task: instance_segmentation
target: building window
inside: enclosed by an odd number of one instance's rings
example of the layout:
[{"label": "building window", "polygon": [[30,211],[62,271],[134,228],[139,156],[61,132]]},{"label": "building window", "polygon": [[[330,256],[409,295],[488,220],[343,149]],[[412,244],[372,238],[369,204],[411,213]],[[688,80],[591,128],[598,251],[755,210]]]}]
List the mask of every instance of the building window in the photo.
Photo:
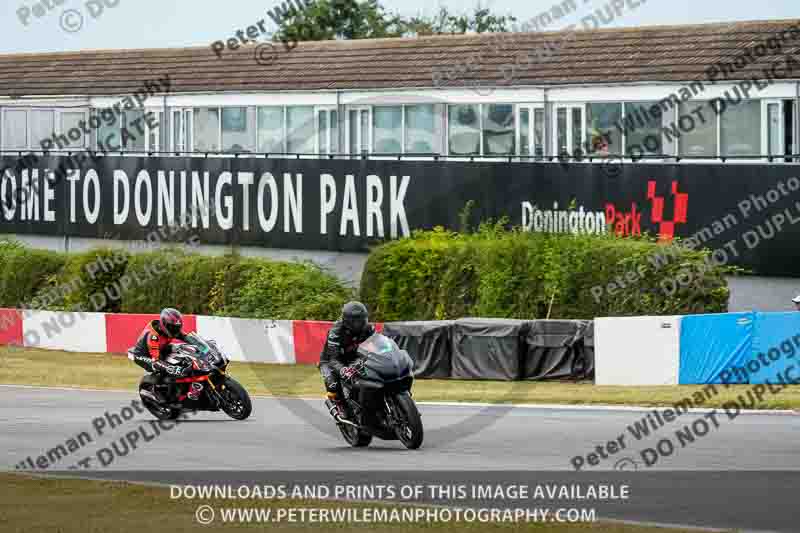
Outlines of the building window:
[{"label": "building window", "polygon": [[261,153],[285,153],[284,138],[284,108],[279,106],[271,107],[258,107],[258,123],[257,134],[258,138],[257,151]]},{"label": "building window", "polygon": [[220,115],[219,108],[201,108],[199,109],[194,109],[193,124],[194,150],[202,152],[216,152],[220,150]]},{"label": "building window", "polygon": [[98,149],[102,151],[121,150],[120,125],[120,116],[112,110],[106,109],[100,109],[94,111],[101,119],[101,125],[98,131],[97,140]]},{"label": "building window", "polygon": [[510,155],[515,153],[515,131],[514,108],[513,104],[490,104],[482,106],[483,114],[483,155]]},{"label": "building window", "polygon": [[322,154],[334,154],[338,153],[338,113],[336,109],[317,109],[317,118],[318,152]]},{"label": "building window", "polygon": [[[679,144],[679,152],[680,156],[709,157],[716,157],[718,152],[717,147],[717,115],[707,102],[695,102],[680,104],[680,114],[679,119],[676,123],[680,133]],[[696,109],[701,105],[702,121],[692,110]]]},{"label": "building window", "polygon": [[586,105],[586,114],[588,141],[587,149],[590,154],[605,155],[622,154],[622,135],[617,126],[622,118],[622,103],[591,103]]},{"label": "building window", "polygon": [[417,154],[439,154],[442,150],[442,105],[409,105],[404,107],[405,119],[405,152]]},{"label": "building window", "polygon": [[544,155],[544,110],[542,107],[527,105],[518,106],[519,112],[519,155],[526,156],[534,155],[540,157]]},{"label": "building window", "polygon": [[556,143],[554,147],[554,152],[560,156],[565,155],[571,157],[579,158],[583,155],[585,150],[584,145],[585,105],[562,105],[556,107],[555,133]]},{"label": "building window", "polygon": [[400,154],[403,150],[403,114],[401,105],[394,107],[373,107],[373,132],[374,152],[386,154]]},{"label": "building window", "polygon": [[127,111],[123,113],[124,125],[127,131],[122,138],[123,143],[125,143],[124,149],[130,151],[144,151],[146,148],[146,128],[145,111],[141,110],[137,111]]},{"label": "building window", "polygon": [[720,116],[720,132],[721,156],[753,156],[762,154],[761,145],[761,102],[756,100],[742,102],[737,105],[729,105]]},{"label": "building window", "polygon": [[287,146],[287,152],[293,154],[310,154],[314,152],[315,142],[314,108],[310,106],[292,106],[286,108]]},{"label": "building window", "polygon": [[[30,128],[30,147],[34,149],[40,148],[43,140],[52,139],[55,134],[55,112],[51,110],[31,110],[29,118]],[[69,138],[69,142],[66,146],[67,149],[74,144],[82,147]],[[69,131],[62,131],[66,135]]]},{"label": "building window", "polygon": [[479,105],[452,105],[448,107],[448,146],[450,155],[479,155],[481,146],[481,135]]},{"label": "building window", "polygon": [[255,115],[252,109],[245,107],[228,107],[222,109],[222,150],[226,152],[252,152],[255,148]]},{"label": "building window", "polygon": [[7,109],[3,111],[3,129],[2,133],[3,147],[10,150],[21,149],[27,149],[28,145],[28,135],[27,112],[26,110]]},{"label": "building window", "polygon": [[663,146],[662,131],[663,112],[659,102],[625,102],[624,107],[624,116],[620,123],[620,127],[625,133],[625,154],[635,157],[639,157],[643,155],[661,155],[666,153]]},{"label": "building window", "polygon": [[[72,146],[74,146],[82,148],[89,145],[89,139],[87,139],[82,127],[81,126],[81,122],[86,120],[86,116],[84,112],[62,112],[60,117],[61,123],[60,125],[62,134],[67,136]],[[78,137],[76,132],[80,132],[80,137]],[[72,131],[73,135],[69,136]]]},{"label": "building window", "polygon": [[371,108],[367,107],[360,107],[348,110],[348,127],[349,153],[355,156],[359,154],[369,153],[371,145],[371,126],[370,128],[371,121],[370,116]]}]

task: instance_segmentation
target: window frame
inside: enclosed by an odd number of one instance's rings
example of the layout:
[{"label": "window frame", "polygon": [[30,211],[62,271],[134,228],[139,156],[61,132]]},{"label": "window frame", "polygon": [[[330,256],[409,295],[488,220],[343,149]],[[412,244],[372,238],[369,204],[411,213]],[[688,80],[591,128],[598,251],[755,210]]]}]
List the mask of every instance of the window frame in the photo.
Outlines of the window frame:
[{"label": "window frame", "polygon": [[[520,103],[515,105],[516,109],[515,111],[516,149],[516,155],[523,157],[526,161],[543,159],[546,155],[547,147],[547,138],[546,110],[544,103]],[[541,155],[535,153],[535,119],[537,111],[541,111],[543,116],[542,130],[543,142]],[[522,144],[521,139],[522,135],[521,124],[521,115],[523,110],[527,110],[529,114],[528,132],[527,133],[529,141],[527,147],[529,151],[528,155],[522,155]]]}]

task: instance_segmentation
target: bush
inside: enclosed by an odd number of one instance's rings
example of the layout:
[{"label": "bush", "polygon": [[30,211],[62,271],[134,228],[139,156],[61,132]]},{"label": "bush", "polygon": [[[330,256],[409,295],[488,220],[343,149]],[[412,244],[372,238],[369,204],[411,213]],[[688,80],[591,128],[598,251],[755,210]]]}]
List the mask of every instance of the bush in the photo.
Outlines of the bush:
[{"label": "bush", "polygon": [[47,285],[42,288],[37,296],[38,304],[53,310],[68,310],[81,309],[93,312],[120,312],[122,303],[121,299],[120,280],[125,272],[130,255],[127,251],[119,249],[100,248],[83,253],[67,255],[65,264],[59,273],[49,279]]},{"label": "bush", "polygon": [[263,262],[258,268],[251,272],[246,281],[231,297],[231,302],[226,308],[226,314],[233,316],[241,316],[289,320],[301,317],[306,320],[334,320],[339,316],[342,305],[354,296],[352,291],[344,286],[340,281],[317,266],[309,263],[297,264],[274,262]]},{"label": "bush", "polygon": [[618,238],[612,235],[575,235],[532,233],[504,229],[502,223],[483,224],[475,234],[454,233],[440,229],[415,233],[409,238],[385,244],[375,249],[368,259],[362,279],[361,294],[376,320],[419,320],[459,318],[465,316],[499,317],[529,319],[536,318],[589,319],[599,316],[624,316],[726,312],[729,293],[725,276],[737,269],[709,265],[710,252],[691,250],[678,244],[662,245],[647,239]]},{"label": "bush", "polygon": [[0,307],[19,308],[32,304],[37,293],[41,288],[46,286],[62,268],[66,261],[66,255],[50,251],[29,249],[14,241],[0,241]]},{"label": "bush", "polygon": [[175,307],[187,314],[211,315],[210,302],[218,271],[225,269],[228,263],[236,259],[231,256],[216,257],[184,252],[179,249],[165,249],[134,255],[129,262],[125,273],[132,281],[132,285],[123,294],[122,312],[131,313],[158,313],[163,307]]},{"label": "bush", "polygon": [[295,320],[332,320],[337,318],[344,302],[353,297],[352,291],[336,278],[310,263],[287,263],[254,258],[244,258],[234,253],[222,256],[205,256],[176,248],[139,253],[102,248],[79,254],[67,254],[27,248],[14,240],[0,240],[0,306],[15,308],[26,306],[36,309],[55,310],[81,309],[94,312],[157,313],[164,307],[176,307],[186,314],[216,315]]}]

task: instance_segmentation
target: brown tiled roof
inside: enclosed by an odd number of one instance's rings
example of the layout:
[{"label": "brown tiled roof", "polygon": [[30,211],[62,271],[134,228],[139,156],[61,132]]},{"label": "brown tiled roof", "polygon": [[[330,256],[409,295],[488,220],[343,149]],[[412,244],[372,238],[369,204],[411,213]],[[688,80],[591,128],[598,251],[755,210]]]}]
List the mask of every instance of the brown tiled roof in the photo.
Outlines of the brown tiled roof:
[{"label": "brown tiled roof", "polygon": [[[675,26],[663,26],[585,31],[467,35],[373,40],[305,42],[287,52],[280,43],[263,55],[271,64],[261,65],[255,61],[256,46],[249,46],[217,58],[208,46],[195,48],[122,50],[0,55],[0,96],[73,95],[118,95],[131,93],[147,81],[168,74],[173,82],[171,93],[230,92],[434,87],[433,78],[440,78],[442,86],[462,87],[474,84],[503,86],[516,85],[597,84],[658,81],[683,82],[704,79],[707,66],[722,61],[732,61],[739,53],[789,28],[800,25],[800,19]],[[767,55],[738,73],[739,80],[757,75],[782,54],[800,52],[800,33],[783,44],[783,50],[769,50]],[[548,57],[536,57],[547,42],[556,50]],[[501,66],[516,62],[517,66],[512,71]]]}]

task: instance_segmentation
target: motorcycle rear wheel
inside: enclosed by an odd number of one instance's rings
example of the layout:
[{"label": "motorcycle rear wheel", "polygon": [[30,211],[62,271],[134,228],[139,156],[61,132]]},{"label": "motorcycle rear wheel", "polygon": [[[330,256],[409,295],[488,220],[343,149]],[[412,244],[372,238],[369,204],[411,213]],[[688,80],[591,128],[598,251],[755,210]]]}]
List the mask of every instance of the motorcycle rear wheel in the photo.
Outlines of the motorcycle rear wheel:
[{"label": "motorcycle rear wheel", "polygon": [[[161,405],[154,402],[151,399],[140,396],[140,399],[145,408],[155,417],[160,420],[173,420],[178,418],[182,411],[179,409]],[[140,388],[155,394],[155,388],[152,384],[141,383]]]},{"label": "motorcycle rear wheel", "polygon": [[395,432],[398,438],[407,449],[414,450],[419,448],[422,444],[424,437],[424,431],[420,413],[413,399],[406,393],[402,393],[394,397],[394,403],[397,410],[396,416],[398,424],[395,428]]},{"label": "motorcycle rear wheel", "polygon": [[366,447],[370,445],[372,440],[372,435],[366,433],[354,427],[347,424],[340,424],[339,428],[346,442],[352,447],[357,448]]}]

